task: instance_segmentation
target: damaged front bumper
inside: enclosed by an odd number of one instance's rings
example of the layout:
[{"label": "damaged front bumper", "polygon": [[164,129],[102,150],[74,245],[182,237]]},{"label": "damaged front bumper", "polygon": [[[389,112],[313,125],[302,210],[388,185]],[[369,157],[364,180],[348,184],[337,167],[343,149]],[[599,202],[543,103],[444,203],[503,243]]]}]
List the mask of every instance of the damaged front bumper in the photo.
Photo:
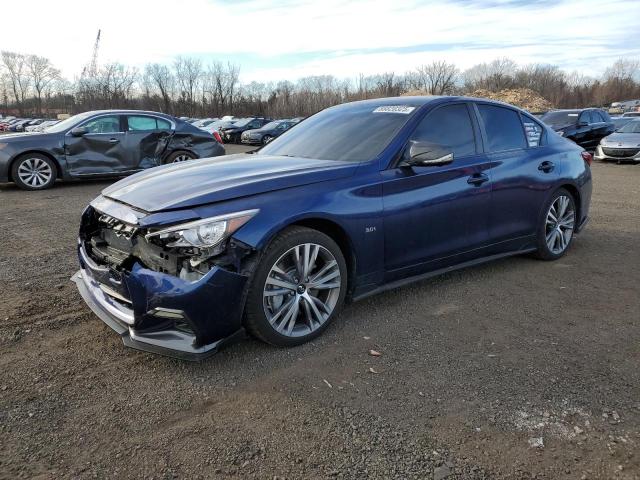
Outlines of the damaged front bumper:
[{"label": "damaged front bumper", "polygon": [[78,252],[81,268],[72,278],[85,302],[98,317],[121,336],[125,345],[136,349],[188,360],[198,361],[210,356],[226,343],[245,334],[242,327],[243,295],[247,277],[218,267],[212,269],[198,281],[190,282],[171,275],[150,270],[136,262],[129,272],[121,272],[95,263],[88,255],[83,245],[79,241]]}]

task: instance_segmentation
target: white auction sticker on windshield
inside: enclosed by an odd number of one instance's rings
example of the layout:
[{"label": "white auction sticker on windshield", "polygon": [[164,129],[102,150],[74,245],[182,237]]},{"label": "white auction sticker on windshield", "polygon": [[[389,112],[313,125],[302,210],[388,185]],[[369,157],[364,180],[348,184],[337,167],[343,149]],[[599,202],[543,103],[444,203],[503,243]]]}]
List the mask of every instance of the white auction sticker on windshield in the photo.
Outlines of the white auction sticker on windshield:
[{"label": "white auction sticker on windshield", "polygon": [[382,106],[375,109],[372,113],[393,113],[408,114],[415,110],[415,107],[405,106],[399,105],[397,106]]}]

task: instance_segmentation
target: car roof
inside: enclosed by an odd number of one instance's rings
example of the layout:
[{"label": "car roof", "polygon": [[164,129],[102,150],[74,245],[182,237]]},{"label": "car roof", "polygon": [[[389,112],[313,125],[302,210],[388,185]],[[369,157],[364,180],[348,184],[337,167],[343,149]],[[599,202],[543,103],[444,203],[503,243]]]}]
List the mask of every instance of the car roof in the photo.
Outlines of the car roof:
[{"label": "car roof", "polygon": [[176,120],[176,117],[164,113],[152,111],[138,110],[124,110],[113,109],[109,110],[99,110],[83,112],[83,113],[88,115],[105,114],[143,114],[159,116],[172,119],[172,120]]},{"label": "car roof", "polygon": [[548,113],[555,112],[579,112],[591,110],[604,111],[603,109],[596,107],[588,107],[586,108],[566,109],[554,109],[549,111]]},{"label": "car roof", "polygon": [[447,101],[461,101],[489,103],[522,110],[518,107],[507,103],[487,98],[466,96],[447,96],[426,95],[422,96],[408,96],[390,97],[362,100],[340,105],[337,106],[352,105],[364,105],[369,104],[372,106],[391,106],[398,105],[420,107],[432,103],[444,103]]}]

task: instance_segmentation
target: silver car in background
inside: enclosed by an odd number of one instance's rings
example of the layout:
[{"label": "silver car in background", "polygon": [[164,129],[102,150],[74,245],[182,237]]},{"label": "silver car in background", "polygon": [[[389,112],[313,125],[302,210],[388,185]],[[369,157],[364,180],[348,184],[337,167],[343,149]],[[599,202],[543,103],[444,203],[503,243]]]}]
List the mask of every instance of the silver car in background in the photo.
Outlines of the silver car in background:
[{"label": "silver car in background", "polygon": [[607,161],[628,162],[640,162],[640,117],[627,123],[608,136],[603,138],[600,143],[596,148],[594,158],[600,160]]}]

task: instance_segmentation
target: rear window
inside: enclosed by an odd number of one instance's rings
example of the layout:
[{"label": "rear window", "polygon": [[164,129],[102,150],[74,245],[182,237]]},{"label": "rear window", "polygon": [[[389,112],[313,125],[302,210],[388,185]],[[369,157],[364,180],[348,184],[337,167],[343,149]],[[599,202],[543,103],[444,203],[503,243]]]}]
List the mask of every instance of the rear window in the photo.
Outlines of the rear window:
[{"label": "rear window", "polygon": [[537,147],[541,145],[542,139],[542,135],[543,129],[541,125],[530,118],[522,114],[522,120],[525,131],[526,139],[527,137],[527,143],[529,147]]},{"label": "rear window", "polygon": [[539,118],[548,125],[553,126],[565,126],[574,124],[577,122],[580,111],[576,110],[573,111],[557,111],[547,112]]},{"label": "rear window", "polygon": [[485,129],[487,137],[487,147],[490,152],[495,152],[525,148],[527,144],[525,138],[522,124],[520,120],[519,113],[511,109],[497,106],[483,104],[479,104],[478,107]]},{"label": "rear window", "polygon": [[413,106],[404,105],[384,106],[376,106],[369,103],[364,103],[329,108],[320,112],[279,136],[260,150],[259,154],[279,155],[329,160],[351,161],[355,162],[371,160],[378,156],[391,141],[416,110]]},{"label": "rear window", "polygon": [[170,129],[172,125],[168,121],[154,117],[148,116],[127,116],[128,127],[129,131],[147,131],[159,129]]}]

